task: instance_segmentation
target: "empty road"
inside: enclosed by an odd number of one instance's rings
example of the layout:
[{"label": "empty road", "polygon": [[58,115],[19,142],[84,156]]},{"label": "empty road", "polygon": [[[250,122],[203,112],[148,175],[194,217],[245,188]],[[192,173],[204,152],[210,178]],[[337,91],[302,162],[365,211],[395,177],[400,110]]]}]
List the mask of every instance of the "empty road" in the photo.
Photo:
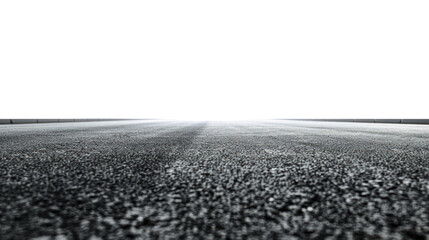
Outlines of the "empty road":
[{"label": "empty road", "polygon": [[261,239],[418,239],[429,239],[429,126],[410,125],[289,121],[231,122],[172,122],[151,120],[147,121],[132,121],[7,125],[0,125],[0,239],[178,239]]}]

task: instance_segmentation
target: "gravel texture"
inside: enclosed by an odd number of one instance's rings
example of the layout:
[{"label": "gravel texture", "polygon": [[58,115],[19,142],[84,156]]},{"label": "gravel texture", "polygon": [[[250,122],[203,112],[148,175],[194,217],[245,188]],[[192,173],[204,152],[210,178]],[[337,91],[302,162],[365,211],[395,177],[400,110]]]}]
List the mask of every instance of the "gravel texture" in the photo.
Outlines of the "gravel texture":
[{"label": "gravel texture", "polygon": [[41,124],[33,125],[0,126],[0,239],[154,239],[349,239],[429,239],[429,126],[287,121],[237,122],[166,122],[154,121],[137,121]]}]

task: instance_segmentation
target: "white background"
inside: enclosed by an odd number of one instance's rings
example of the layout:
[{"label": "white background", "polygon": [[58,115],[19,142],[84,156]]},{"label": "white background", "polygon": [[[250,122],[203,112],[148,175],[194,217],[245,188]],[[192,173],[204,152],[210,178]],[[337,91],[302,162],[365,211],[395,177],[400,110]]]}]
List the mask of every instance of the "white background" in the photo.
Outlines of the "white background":
[{"label": "white background", "polygon": [[429,64],[429,1],[363,0],[356,1],[306,0],[287,1],[181,0],[138,1],[80,0],[67,1],[53,0],[5,1],[0,1],[0,118],[88,118],[93,117],[203,119],[300,118],[429,118],[428,98]]}]

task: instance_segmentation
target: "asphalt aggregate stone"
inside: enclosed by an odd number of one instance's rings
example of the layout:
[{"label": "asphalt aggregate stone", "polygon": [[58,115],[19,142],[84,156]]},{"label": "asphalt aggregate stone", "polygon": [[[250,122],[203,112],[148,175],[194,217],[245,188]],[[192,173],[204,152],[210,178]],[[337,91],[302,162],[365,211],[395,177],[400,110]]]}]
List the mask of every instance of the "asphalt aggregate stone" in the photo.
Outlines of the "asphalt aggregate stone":
[{"label": "asphalt aggregate stone", "polygon": [[429,239],[429,126],[357,123],[340,123],[297,121],[219,122],[172,122],[152,120],[144,121],[34,124],[9,126],[0,126],[0,239],[27,239],[50,240],[79,239],[344,239]]}]

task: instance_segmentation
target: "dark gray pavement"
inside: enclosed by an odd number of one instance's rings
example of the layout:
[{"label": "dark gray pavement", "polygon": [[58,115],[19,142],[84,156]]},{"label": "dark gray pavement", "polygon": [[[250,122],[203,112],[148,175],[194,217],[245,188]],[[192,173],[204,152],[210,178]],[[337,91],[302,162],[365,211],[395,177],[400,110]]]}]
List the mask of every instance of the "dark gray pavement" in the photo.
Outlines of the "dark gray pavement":
[{"label": "dark gray pavement", "polygon": [[245,238],[292,239],[429,239],[429,126],[295,121],[237,122],[168,122],[152,121],[137,121],[4,125],[0,126],[0,239],[157,239],[241,239]]}]

